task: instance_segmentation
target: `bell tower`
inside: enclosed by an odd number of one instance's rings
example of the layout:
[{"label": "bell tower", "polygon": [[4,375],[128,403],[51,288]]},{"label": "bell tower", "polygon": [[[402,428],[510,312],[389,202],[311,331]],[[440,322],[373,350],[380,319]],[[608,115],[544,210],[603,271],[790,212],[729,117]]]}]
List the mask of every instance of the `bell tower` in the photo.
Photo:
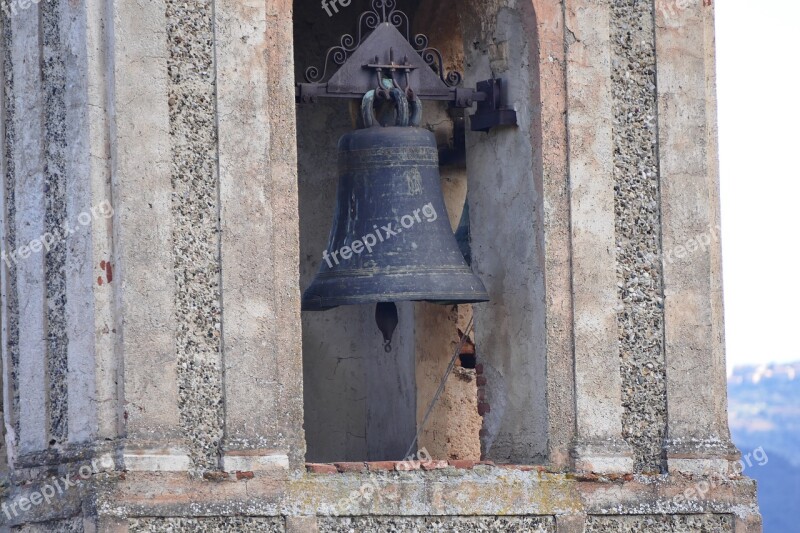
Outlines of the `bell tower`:
[{"label": "bell tower", "polygon": [[16,2],[1,9],[0,277],[3,443],[0,465],[0,531],[156,532],[525,531],[556,533],[630,532],[761,532],[755,484],[744,475],[727,426],[720,242],[702,237],[719,226],[713,1],[617,0],[193,0]]}]

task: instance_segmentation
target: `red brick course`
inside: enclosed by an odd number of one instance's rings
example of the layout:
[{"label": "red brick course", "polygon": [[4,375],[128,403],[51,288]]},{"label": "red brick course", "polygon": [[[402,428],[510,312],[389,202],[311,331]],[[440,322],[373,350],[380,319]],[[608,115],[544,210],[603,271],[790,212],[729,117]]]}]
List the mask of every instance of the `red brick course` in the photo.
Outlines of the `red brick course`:
[{"label": "red brick course", "polygon": [[340,473],[358,473],[367,471],[367,466],[365,462],[344,462],[340,463],[334,463],[335,466]]},{"label": "red brick course", "polygon": [[306,466],[308,473],[325,474],[334,474],[339,473],[337,469],[334,465],[330,464],[307,463]]}]

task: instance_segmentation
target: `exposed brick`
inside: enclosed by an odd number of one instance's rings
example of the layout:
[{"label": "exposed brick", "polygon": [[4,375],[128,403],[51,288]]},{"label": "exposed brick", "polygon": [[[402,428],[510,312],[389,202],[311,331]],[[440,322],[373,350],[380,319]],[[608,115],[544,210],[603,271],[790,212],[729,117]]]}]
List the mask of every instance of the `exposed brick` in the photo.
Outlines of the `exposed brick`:
[{"label": "exposed brick", "polygon": [[483,416],[491,411],[490,405],[489,404],[484,402],[480,402],[478,405],[478,415]]},{"label": "exposed brick", "polygon": [[475,369],[477,375],[482,375],[484,371],[484,367],[483,364],[476,364]]},{"label": "exposed brick", "polygon": [[249,479],[253,479],[254,477],[254,473],[249,471],[237,471],[236,474],[236,479],[238,480]]},{"label": "exposed brick", "polygon": [[338,473],[338,469],[333,465],[329,464],[311,463],[307,463],[306,468],[309,473],[322,474],[334,474]]},{"label": "exposed brick", "polygon": [[471,469],[475,466],[476,462],[471,460],[451,460],[447,462],[451,466],[458,469]]},{"label": "exposed brick", "polygon": [[394,461],[379,461],[377,462],[368,462],[367,465],[369,471],[371,472],[390,471],[394,471],[398,462]]},{"label": "exposed brick", "polygon": [[421,463],[421,468],[426,471],[436,470],[443,469],[448,467],[448,462],[441,460],[434,460],[430,461]]},{"label": "exposed brick", "polygon": [[478,387],[486,386],[487,382],[486,378],[485,377],[481,375],[476,378],[476,383]]},{"label": "exposed brick", "polygon": [[343,462],[339,463],[334,463],[338,471],[342,473],[365,472],[367,469],[366,463],[362,462]]},{"label": "exposed brick", "polygon": [[394,470],[401,471],[405,471],[420,470],[420,461],[403,461],[397,463]]}]

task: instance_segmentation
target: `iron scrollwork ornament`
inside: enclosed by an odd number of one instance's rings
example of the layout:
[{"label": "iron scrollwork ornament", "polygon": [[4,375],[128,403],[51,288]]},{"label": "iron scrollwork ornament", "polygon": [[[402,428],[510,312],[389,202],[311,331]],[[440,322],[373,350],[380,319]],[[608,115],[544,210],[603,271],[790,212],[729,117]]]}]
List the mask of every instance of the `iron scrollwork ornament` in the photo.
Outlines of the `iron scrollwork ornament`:
[{"label": "iron scrollwork ornament", "polygon": [[450,87],[454,87],[460,84],[463,78],[460,72],[454,71],[446,73],[444,69],[442,54],[438,49],[429,46],[429,39],[423,34],[417,34],[412,41],[410,35],[410,22],[408,16],[402,11],[397,9],[397,0],[372,0],[370,10],[366,11],[360,15],[356,35],[344,34],[340,39],[340,45],[328,48],[322,68],[312,66],[305,70],[305,78],[308,83],[324,83],[329,78],[328,69],[331,64],[340,67],[345,64],[354,51],[358,49],[367,35],[381,24],[387,23],[393,25],[415,49],[425,63],[435,71],[443,83]]}]

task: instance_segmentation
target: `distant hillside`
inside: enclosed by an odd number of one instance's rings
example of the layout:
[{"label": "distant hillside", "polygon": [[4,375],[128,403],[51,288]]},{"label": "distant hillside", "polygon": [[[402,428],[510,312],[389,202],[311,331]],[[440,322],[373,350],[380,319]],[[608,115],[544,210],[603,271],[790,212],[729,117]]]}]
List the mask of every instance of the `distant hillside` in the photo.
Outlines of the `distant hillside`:
[{"label": "distant hillside", "polygon": [[[759,485],[759,498],[764,521],[764,533],[800,533],[800,523],[795,515],[800,501],[800,363],[786,365],[772,365],[736,368],[728,378],[729,400],[729,419],[734,441],[745,455],[756,450],[764,450],[767,460],[757,461],[752,458],[750,467],[745,469],[745,474],[757,480]],[[765,458],[759,451],[758,456]]]}]

